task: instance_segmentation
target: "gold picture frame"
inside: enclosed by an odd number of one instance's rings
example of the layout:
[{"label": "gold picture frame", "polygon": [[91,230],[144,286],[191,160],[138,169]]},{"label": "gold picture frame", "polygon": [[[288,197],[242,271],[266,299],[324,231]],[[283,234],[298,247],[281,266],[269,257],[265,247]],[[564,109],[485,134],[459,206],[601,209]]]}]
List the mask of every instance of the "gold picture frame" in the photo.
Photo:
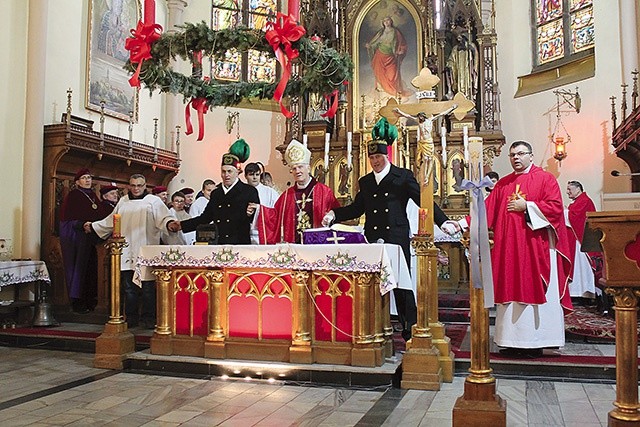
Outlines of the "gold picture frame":
[{"label": "gold picture frame", "polygon": [[89,0],[89,17],[88,30],[85,107],[90,110],[101,111],[101,103],[104,102],[104,110],[105,114],[128,122],[130,112],[133,112],[134,121],[138,121],[138,112],[139,90],[130,86],[128,81],[131,76],[123,68],[129,57],[129,53],[124,47],[126,38],[130,36],[130,29],[135,28],[141,15],[141,5],[140,0]]}]

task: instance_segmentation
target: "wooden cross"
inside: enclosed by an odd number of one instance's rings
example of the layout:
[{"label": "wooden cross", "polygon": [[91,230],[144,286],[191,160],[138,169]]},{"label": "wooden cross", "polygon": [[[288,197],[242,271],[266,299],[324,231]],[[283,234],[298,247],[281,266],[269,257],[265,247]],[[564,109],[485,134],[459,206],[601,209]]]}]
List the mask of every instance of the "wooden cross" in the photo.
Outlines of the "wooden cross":
[{"label": "wooden cross", "polygon": [[[392,111],[396,108],[400,107],[405,112],[414,116],[421,112],[430,115],[436,115],[452,107],[457,103],[457,107],[453,110],[452,114],[459,120],[463,119],[468,112],[474,108],[475,104],[466,98],[464,94],[457,92],[453,100],[443,101],[435,101],[432,99],[422,98],[416,103],[399,105],[395,98],[391,98],[384,107],[379,110],[380,116],[385,117],[391,124],[395,124],[399,117]],[[429,91],[440,82],[440,78],[432,74],[430,70],[426,67],[421,70],[419,75],[412,79],[411,83],[418,89],[418,93]]]}]

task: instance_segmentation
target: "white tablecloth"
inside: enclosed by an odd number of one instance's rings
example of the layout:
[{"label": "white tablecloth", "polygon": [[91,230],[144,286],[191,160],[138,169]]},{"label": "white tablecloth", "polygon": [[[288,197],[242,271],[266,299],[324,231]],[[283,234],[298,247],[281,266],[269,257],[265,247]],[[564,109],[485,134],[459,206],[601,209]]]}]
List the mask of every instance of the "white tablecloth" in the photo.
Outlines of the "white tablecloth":
[{"label": "white tablecloth", "polygon": [[0,261],[0,287],[10,285],[29,282],[40,281],[50,282],[49,274],[46,265],[43,261]]},{"label": "white tablecloth", "polygon": [[141,280],[155,280],[151,270],[158,267],[216,267],[292,269],[293,270],[325,270],[345,272],[362,272],[379,273],[381,278],[380,291],[383,295],[396,287],[411,289],[411,277],[402,250],[399,246],[391,244],[351,244],[329,245],[303,245],[286,243],[275,245],[245,245],[145,246],[141,248],[136,266],[134,281],[139,284]]}]

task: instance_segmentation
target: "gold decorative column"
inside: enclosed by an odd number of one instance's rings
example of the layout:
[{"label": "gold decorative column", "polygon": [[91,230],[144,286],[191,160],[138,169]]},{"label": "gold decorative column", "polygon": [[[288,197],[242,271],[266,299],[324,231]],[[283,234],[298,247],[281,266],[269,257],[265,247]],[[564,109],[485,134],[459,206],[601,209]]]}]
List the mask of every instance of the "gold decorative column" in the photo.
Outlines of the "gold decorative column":
[{"label": "gold decorative column", "polygon": [[173,288],[171,279],[172,271],[163,269],[156,269],[152,271],[156,278],[156,303],[157,323],[156,328],[150,342],[152,354],[169,355],[173,354],[172,329],[174,321],[173,296]]},{"label": "gold decorative column", "polygon": [[356,338],[351,354],[351,364],[354,366],[365,366],[369,367],[380,366],[382,363],[382,352],[383,344],[379,339],[376,343],[374,332],[376,315],[372,309],[375,308],[375,301],[377,289],[374,289],[375,277],[375,273],[358,273],[353,275],[355,280],[352,286],[355,285],[355,306],[356,329],[354,334]]},{"label": "gold decorative column", "polygon": [[123,369],[123,362],[126,357],[126,355],[135,351],[135,338],[128,330],[127,326],[121,313],[120,304],[120,273],[122,250],[128,244],[124,238],[120,237],[118,238],[111,238],[106,245],[111,257],[111,261],[110,314],[109,320],[105,325],[103,332],[96,340],[96,348],[94,362],[94,366],[98,368],[115,369]]},{"label": "gold decorative column", "polygon": [[640,289],[625,287],[623,288],[607,288],[606,293],[612,295],[615,303],[616,333],[616,399],[613,405],[617,407],[608,413],[608,426],[637,426],[640,422],[640,406],[638,400],[638,338],[637,334],[638,308],[638,296],[640,296]]},{"label": "gold decorative column", "polygon": [[293,295],[292,302],[293,325],[294,335],[290,349],[290,363],[301,363],[310,364],[314,362],[311,344],[311,324],[309,312],[309,298],[307,288],[309,284],[310,271],[294,271],[293,275],[295,283],[292,291]]},{"label": "gold decorative column", "polygon": [[[640,296],[640,213],[636,211],[587,212],[587,223],[582,250],[597,251],[600,243],[604,257],[605,291],[614,297],[616,317],[616,399],[614,403],[615,408],[607,414],[609,427],[640,425],[640,405],[638,401],[638,324],[638,296]],[[602,237],[598,236],[595,230],[602,231]]]},{"label": "gold decorative column", "polygon": [[416,251],[417,259],[417,282],[417,297],[418,301],[417,322],[412,329],[412,338],[407,344],[407,350],[403,359],[403,371],[401,383],[401,388],[406,388],[426,390],[439,390],[443,380],[443,371],[439,360],[440,352],[433,344],[433,339],[429,323],[429,306],[427,302],[429,291],[430,282],[435,276],[435,269],[432,271],[430,257],[436,257],[437,251],[433,243],[433,235],[415,235],[412,240],[412,244]]},{"label": "gold decorative column", "polygon": [[[506,401],[496,394],[496,381],[492,374],[489,359],[490,344],[489,339],[490,335],[489,328],[489,310],[484,307],[484,292],[482,288],[475,288],[470,279],[471,329],[471,365],[464,386],[464,394],[456,400],[453,410],[453,427],[464,427],[472,425],[478,425],[478,420],[482,420],[482,425],[499,427],[506,426]],[[464,246],[469,247],[468,233],[465,233]]]},{"label": "gold decorative column", "polygon": [[226,317],[227,302],[226,299],[227,292],[224,286],[224,274],[222,270],[211,270],[206,273],[209,289],[209,330],[204,347],[205,357],[221,359],[226,357],[225,340],[226,338],[223,323]]}]

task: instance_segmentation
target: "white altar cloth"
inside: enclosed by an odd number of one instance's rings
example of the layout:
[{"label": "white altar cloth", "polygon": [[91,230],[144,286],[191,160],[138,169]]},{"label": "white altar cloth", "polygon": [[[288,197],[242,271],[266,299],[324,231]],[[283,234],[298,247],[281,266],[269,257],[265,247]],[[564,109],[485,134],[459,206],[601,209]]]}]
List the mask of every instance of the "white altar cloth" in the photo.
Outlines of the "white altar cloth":
[{"label": "white altar cloth", "polygon": [[305,245],[284,243],[275,245],[246,245],[142,246],[138,257],[133,281],[139,285],[142,280],[155,280],[151,269],[161,267],[264,268],[302,270],[327,270],[341,272],[367,272],[380,274],[380,291],[382,295],[397,287],[411,290],[411,279],[402,250],[397,244],[351,244],[329,245]]},{"label": "white altar cloth", "polygon": [[10,285],[39,281],[51,282],[45,262],[41,261],[20,260],[18,261],[0,261],[0,287]]}]

